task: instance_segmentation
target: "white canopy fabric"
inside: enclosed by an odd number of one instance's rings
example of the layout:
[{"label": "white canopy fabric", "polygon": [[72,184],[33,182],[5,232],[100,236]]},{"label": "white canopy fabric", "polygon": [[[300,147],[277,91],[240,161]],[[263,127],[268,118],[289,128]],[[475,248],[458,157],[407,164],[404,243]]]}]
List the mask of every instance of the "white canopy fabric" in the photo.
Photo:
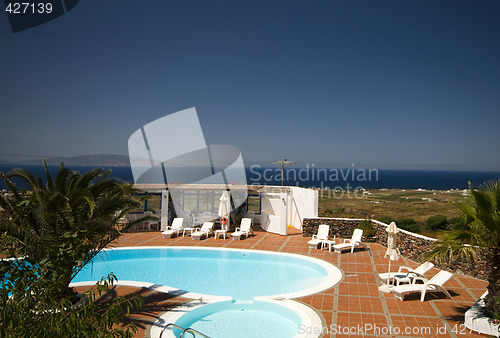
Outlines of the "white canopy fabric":
[{"label": "white canopy fabric", "polygon": [[218,215],[221,217],[226,217],[228,218],[228,222],[224,225],[221,224],[221,228],[222,226],[224,230],[229,230],[229,213],[231,208],[229,202],[230,204],[229,196],[227,191],[224,191],[221,196],[220,198],[220,202],[218,211]]},{"label": "white canopy fabric", "polygon": [[389,264],[388,273],[387,284],[380,287],[379,290],[385,292],[390,292],[393,290],[389,284],[391,277],[391,261],[399,259],[400,253],[397,247],[397,233],[399,233],[399,230],[396,225],[395,222],[391,222],[386,230],[388,234],[387,245],[387,250],[384,256],[389,258]]},{"label": "white canopy fabric", "polygon": [[396,225],[395,222],[391,222],[386,230],[388,234],[387,245],[387,250],[384,257],[389,257],[390,261],[399,259],[399,250],[397,247],[397,233],[399,233],[399,230]]}]

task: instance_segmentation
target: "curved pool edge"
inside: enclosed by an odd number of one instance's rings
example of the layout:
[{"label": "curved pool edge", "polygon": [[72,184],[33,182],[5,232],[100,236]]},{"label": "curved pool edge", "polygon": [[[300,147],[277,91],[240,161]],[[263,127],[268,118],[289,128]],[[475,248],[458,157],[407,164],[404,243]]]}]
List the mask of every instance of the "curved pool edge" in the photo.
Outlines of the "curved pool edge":
[{"label": "curved pool edge", "polygon": [[[287,308],[295,313],[299,316],[301,323],[301,327],[297,327],[297,334],[293,338],[317,338],[321,336],[307,331],[315,332],[315,330],[304,330],[302,334],[299,328],[322,328],[324,324],[323,320],[316,309],[300,302],[288,299],[277,300],[273,299],[261,299],[257,302],[265,302],[282,306]],[[181,305],[164,313],[157,317],[156,321],[149,327],[149,336],[153,338],[155,337],[170,338],[176,338],[172,330],[167,330],[163,331],[165,326],[169,323],[175,323],[184,315],[191,311],[195,310],[204,306],[217,303],[222,301],[213,300],[204,302],[194,301]],[[230,300],[226,302],[235,302]]]},{"label": "curved pool edge", "polygon": [[[232,297],[228,296],[221,296],[205,294],[201,294],[187,291],[163,285],[153,283],[136,281],[124,280],[118,280],[113,283],[113,285],[124,286],[128,286],[147,289],[168,294],[179,297],[183,297],[191,300],[195,300],[199,301],[200,299],[208,301],[217,301],[232,300]],[[85,282],[80,282],[70,283],[69,287],[91,286],[95,285],[98,281],[87,281]]]},{"label": "curved pool edge", "polygon": [[[326,269],[327,275],[324,281],[318,284],[303,290],[289,293],[254,297],[253,300],[265,300],[274,299],[279,300],[284,299],[304,297],[324,291],[333,287],[342,281],[345,277],[343,270],[336,266],[319,258],[315,258],[298,254],[261,250],[230,248],[210,247],[198,246],[200,247],[186,246],[142,246],[138,247],[128,247],[106,248],[102,251],[132,250],[151,249],[184,249],[205,250],[222,251],[245,252],[268,254],[291,257],[312,262]],[[146,288],[166,293],[175,294],[189,299],[198,300],[201,298],[208,300],[215,299],[219,300],[234,299],[229,296],[221,296],[196,293],[163,285],[139,281],[124,280],[122,281],[118,280],[114,285],[120,285]],[[94,281],[76,282],[69,285],[70,287],[94,285],[99,281]]]}]

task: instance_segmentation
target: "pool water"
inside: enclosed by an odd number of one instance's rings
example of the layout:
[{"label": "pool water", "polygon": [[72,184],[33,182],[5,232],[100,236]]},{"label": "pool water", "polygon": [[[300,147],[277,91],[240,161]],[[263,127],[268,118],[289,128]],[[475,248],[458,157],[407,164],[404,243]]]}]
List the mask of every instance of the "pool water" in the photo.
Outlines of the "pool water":
[{"label": "pool water", "polygon": [[[187,313],[177,320],[176,324],[182,327],[190,327],[211,337],[225,338],[246,337],[262,337],[287,338],[296,336],[301,322],[300,317],[293,311],[285,307],[267,302],[257,301],[249,303],[242,303],[230,302],[220,302],[203,306]],[[174,335],[179,336],[182,330],[174,330]]]},{"label": "pool water", "polygon": [[252,250],[218,248],[168,247],[143,247],[141,248],[122,248],[102,251],[74,278],[73,282],[92,283],[111,273],[115,274],[119,282],[130,285],[137,285],[142,282],[179,289],[188,292],[181,295],[187,298],[198,299],[201,294],[208,296],[226,296],[234,300],[213,300],[206,301],[204,296],[197,300],[165,313],[166,318],[159,317],[151,329],[151,335],[155,337],[179,337],[182,331],[171,327],[165,328],[167,323],[174,323],[184,328],[192,328],[211,337],[237,337],[242,338],[265,337],[313,337],[309,335],[298,335],[300,325],[309,327],[322,325],[321,320],[316,313],[309,308],[287,299],[316,293],[331,287],[342,279],[342,272],[334,266],[318,259],[298,255]]},{"label": "pool water", "polygon": [[288,295],[306,290],[319,284],[331,283],[336,284],[341,278],[340,270],[334,277],[331,271],[327,271],[321,261],[306,257],[302,258],[298,255],[286,255],[268,252],[260,251],[181,247],[156,247],[152,248],[104,250],[100,253],[74,278],[73,282],[96,281],[112,272],[116,275],[119,281],[137,281],[148,282],[171,287],[190,292],[218,296],[229,296],[235,299],[252,299],[258,296]]},{"label": "pool water", "polygon": [[[41,271],[39,265],[33,265],[29,262],[21,258],[17,259],[0,259],[0,263],[2,266],[2,271],[6,271],[4,275],[0,275],[0,288],[2,291],[6,290],[8,291],[7,296],[11,297],[12,293],[10,290],[14,289],[16,284],[18,283],[18,279],[21,278],[27,283],[27,290],[29,285],[37,278],[39,277]],[[12,275],[7,271],[12,271],[11,269],[17,270],[18,274],[17,273],[13,279]]]}]

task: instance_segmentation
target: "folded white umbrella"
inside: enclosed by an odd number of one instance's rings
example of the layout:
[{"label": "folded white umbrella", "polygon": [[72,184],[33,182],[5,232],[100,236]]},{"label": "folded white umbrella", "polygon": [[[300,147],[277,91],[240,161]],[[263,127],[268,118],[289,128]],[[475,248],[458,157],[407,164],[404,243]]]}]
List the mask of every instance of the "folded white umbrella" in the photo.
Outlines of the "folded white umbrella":
[{"label": "folded white umbrella", "polygon": [[218,215],[222,218],[223,217],[227,217],[228,221],[225,225],[221,224],[221,227],[223,227],[223,230],[229,230],[229,213],[230,209],[228,192],[226,191],[225,190],[220,198],[220,202],[218,211]]},{"label": "folded white umbrella", "polygon": [[387,250],[384,256],[389,258],[389,268],[388,273],[387,284],[380,287],[379,286],[379,290],[383,292],[391,292],[391,286],[389,285],[391,270],[391,261],[398,260],[400,255],[399,250],[397,247],[397,234],[399,230],[396,225],[395,222],[391,222],[386,230],[388,234],[387,245]]}]

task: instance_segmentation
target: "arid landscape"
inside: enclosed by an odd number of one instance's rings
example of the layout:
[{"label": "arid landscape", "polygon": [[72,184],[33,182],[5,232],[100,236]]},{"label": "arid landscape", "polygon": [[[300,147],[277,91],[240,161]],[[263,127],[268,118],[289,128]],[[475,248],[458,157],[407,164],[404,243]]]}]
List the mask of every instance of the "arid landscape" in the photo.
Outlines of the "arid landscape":
[{"label": "arid landscape", "polygon": [[404,218],[414,218],[421,226],[421,234],[423,234],[435,237],[436,232],[425,230],[422,226],[429,217],[440,214],[452,219],[461,215],[454,203],[466,198],[463,190],[449,190],[445,191],[416,189],[411,190],[391,189],[379,189],[360,191],[355,193],[337,192],[330,190],[319,190],[319,204],[318,217],[327,217],[365,218],[378,219],[385,216],[396,220]]}]

